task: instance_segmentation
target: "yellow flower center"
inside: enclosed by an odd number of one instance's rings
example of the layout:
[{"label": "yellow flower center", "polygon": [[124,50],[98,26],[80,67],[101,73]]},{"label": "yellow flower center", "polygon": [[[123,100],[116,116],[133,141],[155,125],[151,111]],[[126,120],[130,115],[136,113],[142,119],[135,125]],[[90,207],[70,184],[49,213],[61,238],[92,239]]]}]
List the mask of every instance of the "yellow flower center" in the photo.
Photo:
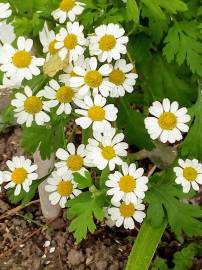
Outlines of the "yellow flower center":
[{"label": "yellow flower center", "polygon": [[118,86],[123,84],[125,80],[125,76],[124,72],[120,71],[122,70],[115,69],[110,73],[109,77],[109,81],[113,83]]},{"label": "yellow flower center", "polygon": [[51,55],[53,55],[57,53],[58,49],[55,48],[56,40],[54,40],[49,43],[48,51],[49,51]]},{"label": "yellow flower center", "polygon": [[133,216],[135,212],[135,208],[133,204],[131,203],[127,204],[125,202],[121,203],[121,204],[119,208],[120,212],[123,217],[129,217]]},{"label": "yellow flower center", "polygon": [[64,42],[64,46],[69,50],[71,50],[75,48],[77,44],[77,36],[74,34],[69,34],[65,37]]},{"label": "yellow flower center", "polygon": [[113,35],[109,35],[107,34],[103,36],[99,41],[99,48],[103,51],[108,51],[112,50],[115,46],[116,44],[116,40],[114,36]]},{"label": "yellow flower center", "polygon": [[71,182],[72,181],[67,180],[69,181],[65,181],[61,180],[61,183],[60,181],[57,187],[57,191],[61,196],[65,196],[65,197],[69,196],[72,192],[73,190],[73,186]]},{"label": "yellow flower center", "polygon": [[13,55],[12,60],[14,65],[18,68],[25,68],[29,66],[32,60],[32,57],[30,53],[24,50],[20,50],[22,51],[18,51]]},{"label": "yellow flower center", "polygon": [[94,88],[99,87],[101,84],[103,80],[102,76],[98,71],[94,70],[90,71],[88,71],[85,76],[84,79],[85,82],[89,87]]},{"label": "yellow flower center", "polygon": [[42,109],[42,101],[40,100],[41,99],[35,96],[30,96],[32,97],[29,97],[25,100],[24,105],[24,109],[27,113],[34,114],[35,114],[41,111]]},{"label": "yellow flower center", "polygon": [[63,86],[59,88],[56,95],[57,100],[61,103],[70,103],[72,100],[75,94],[72,88],[67,86]]},{"label": "yellow flower center", "polygon": [[102,156],[105,158],[103,159],[109,160],[113,159],[115,156],[115,152],[112,146],[106,146],[102,148]]},{"label": "yellow flower center", "polygon": [[67,12],[72,9],[75,5],[75,1],[73,0],[62,0],[60,3],[60,9],[63,11]]},{"label": "yellow flower center", "polygon": [[70,155],[67,160],[67,167],[73,171],[78,171],[82,168],[83,164],[83,158],[79,155]]},{"label": "yellow flower center", "polygon": [[12,173],[11,177],[13,182],[16,184],[21,184],[26,180],[27,176],[27,171],[23,168],[16,168]]},{"label": "yellow flower center", "polygon": [[93,107],[92,105],[92,107],[88,109],[88,117],[92,119],[92,121],[101,121],[105,119],[105,111],[102,107],[94,105]]},{"label": "yellow flower center", "polygon": [[194,181],[197,177],[198,173],[197,173],[196,169],[195,169],[192,167],[185,167],[183,170],[183,175],[186,180],[190,181]]},{"label": "yellow flower center", "polygon": [[167,130],[171,130],[175,128],[176,127],[177,119],[176,117],[173,113],[169,112],[165,112],[161,114],[158,120],[159,125],[162,129]]},{"label": "yellow flower center", "polygon": [[122,176],[119,181],[118,183],[121,191],[125,192],[126,193],[133,192],[136,186],[136,179],[135,181],[134,177],[130,176]]}]

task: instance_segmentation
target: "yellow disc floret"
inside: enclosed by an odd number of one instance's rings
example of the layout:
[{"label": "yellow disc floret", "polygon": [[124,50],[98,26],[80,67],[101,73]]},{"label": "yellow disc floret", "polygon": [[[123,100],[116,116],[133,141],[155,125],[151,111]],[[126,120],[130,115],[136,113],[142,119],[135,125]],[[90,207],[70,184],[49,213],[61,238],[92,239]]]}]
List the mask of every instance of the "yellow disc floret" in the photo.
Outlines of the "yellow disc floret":
[{"label": "yellow disc floret", "polygon": [[124,72],[118,69],[114,69],[110,74],[109,77],[109,81],[113,83],[118,86],[123,84],[125,80],[125,76]]},{"label": "yellow disc floret", "polygon": [[16,184],[21,184],[26,180],[27,176],[27,171],[23,168],[16,168],[12,173],[11,177],[13,182]]},{"label": "yellow disc floret", "polygon": [[72,88],[68,86],[63,86],[59,88],[56,95],[56,99],[61,103],[70,103],[72,100],[75,94]]},{"label": "yellow disc floret", "polygon": [[109,35],[107,34],[103,36],[99,41],[99,48],[103,51],[108,51],[112,50],[115,46],[116,44],[116,40],[114,36],[113,35]]},{"label": "yellow disc floret", "polygon": [[94,88],[98,87],[102,84],[103,78],[101,74],[98,71],[94,70],[90,70],[92,71],[88,71],[85,76],[84,79],[85,82],[89,87]]},{"label": "yellow disc floret", "polygon": [[42,109],[42,102],[39,97],[33,96],[31,96],[27,98],[24,103],[24,109],[27,113],[34,114],[35,114],[41,111]]},{"label": "yellow disc floret", "polygon": [[175,115],[171,112],[165,112],[161,114],[158,120],[159,126],[164,130],[171,130],[175,128],[177,123],[177,119]]},{"label": "yellow disc floret", "polygon": [[18,51],[13,55],[12,60],[13,64],[18,68],[25,68],[29,66],[32,60],[32,57],[30,53],[24,50],[19,50],[21,51]]},{"label": "yellow disc floret", "polygon": [[115,151],[112,146],[106,146],[102,148],[102,156],[105,158],[103,159],[109,160],[113,159],[115,156]]},{"label": "yellow disc floret", "polygon": [[186,180],[190,181],[194,181],[197,177],[198,174],[195,168],[191,167],[185,167],[183,170],[183,175]]},{"label": "yellow disc floret", "polygon": [[134,177],[127,175],[129,176],[122,176],[119,181],[118,183],[121,191],[125,192],[126,193],[133,192],[136,186],[136,179],[135,181]]},{"label": "yellow disc floret", "polygon": [[53,55],[57,53],[58,49],[55,48],[56,40],[54,40],[49,43],[48,51],[49,51],[51,55]]},{"label": "yellow disc floret", "polygon": [[67,167],[73,171],[78,171],[82,168],[83,164],[83,158],[79,155],[70,155],[67,160]]},{"label": "yellow disc floret", "polygon": [[130,217],[134,215],[135,211],[135,208],[133,204],[131,203],[127,204],[124,202],[122,203],[121,204],[119,208],[121,215],[126,218],[126,217]]},{"label": "yellow disc floret", "polygon": [[75,1],[73,0],[62,0],[60,3],[60,9],[63,11],[67,12],[72,9],[75,5]]},{"label": "yellow disc floret", "polygon": [[73,185],[70,180],[65,181],[61,180],[61,183],[60,181],[57,187],[57,191],[61,196],[65,196],[66,197],[70,195],[72,193],[73,189]]},{"label": "yellow disc floret", "polygon": [[102,107],[94,105],[93,107],[92,105],[92,107],[88,109],[88,117],[91,118],[92,121],[103,121],[105,118],[105,111]]},{"label": "yellow disc floret", "polygon": [[69,50],[71,50],[75,48],[77,44],[77,36],[73,34],[69,34],[65,37],[64,42],[64,46]]}]

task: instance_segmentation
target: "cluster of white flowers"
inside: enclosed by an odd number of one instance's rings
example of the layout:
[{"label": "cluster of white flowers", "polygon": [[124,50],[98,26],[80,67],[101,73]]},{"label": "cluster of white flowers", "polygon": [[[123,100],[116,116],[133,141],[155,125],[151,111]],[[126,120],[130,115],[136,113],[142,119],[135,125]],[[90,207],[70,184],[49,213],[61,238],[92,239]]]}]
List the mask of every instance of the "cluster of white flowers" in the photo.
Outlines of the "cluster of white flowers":
[{"label": "cluster of white flowers", "polygon": [[[67,199],[79,195],[80,191],[72,177],[74,172],[84,173],[88,167],[95,167],[102,171],[108,167],[111,173],[106,182],[108,189],[107,194],[112,196],[111,201],[112,206],[107,209],[108,214],[118,227],[123,224],[126,229],[133,229],[135,225],[134,221],[142,222],[145,215],[144,211],[145,207],[142,201],[148,188],[148,178],[144,174],[143,168],[136,168],[135,164],[129,165],[122,160],[127,156],[128,145],[124,141],[124,133],[117,133],[112,123],[117,119],[118,110],[114,104],[108,104],[108,97],[114,98],[123,97],[126,93],[132,93],[138,77],[133,65],[125,60],[124,56],[127,52],[128,37],[125,35],[125,31],[120,25],[111,23],[107,25],[103,24],[95,29],[93,34],[85,38],[84,27],[74,20],[84,11],[85,4],[74,0],[61,0],[57,9],[52,12],[53,18],[61,24],[57,33],[49,29],[46,22],[38,37],[43,47],[44,58],[39,58],[33,55],[33,41],[19,36],[16,41],[17,46],[11,45],[13,40],[2,42],[0,49],[0,69],[4,74],[3,84],[8,85],[16,85],[23,86],[24,92],[17,92],[11,103],[14,108],[15,116],[19,124],[24,124],[29,128],[34,121],[37,125],[44,125],[50,121],[50,114],[54,108],[58,117],[62,114],[70,115],[73,109],[76,115],[75,123],[83,129],[92,128],[93,133],[86,146],[82,144],[77,147],[72,143],[68,143],[67,149],[57,149],[56,156],[59,160],[55,165],[55,169],[49,178],[45,190],[50,193],[49,198],[53,205],[58,204],[64,209]],[[149,109],[150,116],[145,119],[145,126],[152,140],[159,139],[164,143],[174,143],[183,139],[182,134],[189,131],[187,123],[191,120],[186,108],[180,108],[176,101],[171,103],[168,99],[164,99],[162,103],[155,101]],[[27,193],[33,180],[37,179],[36,165],[31,165],[31,161],[22,157],[14,157],[12,161],[6,162],[11,172],[0,172],[0,183],[4,181],[9,182],[5,187],[15,187],[15,195],[19,194],[22,186]],[[184,192],[188,192],[191,186],[197,191],[202,181],[202,166],[196,159],[183,161],[179,159],[179,166],[174,169],[177,176],[176,183],[181,184]],[[64,66],[59,74],[49,81],[43,88],[36,91],[27,86],[26,82],[41,73],[40,67],[50,62],[56,55]],[[9,17],[11,13],[10,4],[0,4],[0,19]],[[115,170],[118,166],[122,166],[122,172]]]}]

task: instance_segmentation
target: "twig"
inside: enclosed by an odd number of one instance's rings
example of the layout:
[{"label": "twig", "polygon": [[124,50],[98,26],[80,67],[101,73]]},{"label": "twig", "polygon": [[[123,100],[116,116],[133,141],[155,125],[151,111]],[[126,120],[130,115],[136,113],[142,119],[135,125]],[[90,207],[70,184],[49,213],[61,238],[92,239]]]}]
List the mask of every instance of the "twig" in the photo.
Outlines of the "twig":
[{"label": "twig", "polygon": [[155,164],[151,169],[148,174],[148,178],[153,174],[157,167]]},{"label": "twig", "polygon": [[39,200],[35,200],[33,201],[32,201],[27,204],[23,206],[24,205],[20,205],[16,207],[9,210],[5,213],[0,216],[0,220],[4,219],[8,217],[16,214],[16,213],[29,206],[36,203],[39,203]]}]

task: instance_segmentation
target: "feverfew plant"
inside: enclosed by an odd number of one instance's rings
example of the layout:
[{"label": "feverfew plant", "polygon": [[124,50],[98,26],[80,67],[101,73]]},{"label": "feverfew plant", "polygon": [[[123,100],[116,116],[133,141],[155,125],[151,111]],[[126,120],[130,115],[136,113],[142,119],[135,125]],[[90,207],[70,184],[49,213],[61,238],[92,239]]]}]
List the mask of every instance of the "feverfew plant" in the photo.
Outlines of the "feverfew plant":
[{"label": "feverfew plant", "polygon": [[101,221],[128,230],[138,228],[139,232],[127,264],[126,269],[144,270],[149,268],[154,253],[167,224],[178,237],[183,233],[193,237],[202,234],[202,224],[199,219],[202,213],[199,207],[190,203],[188,199],[193,197],[199,190],[202,183],[202,137],[201,133],[202,97],[202,42],[201,27],[202,13],[199,1],[179,0],[165,1],[129,0],[125,1],[57,0],[37,0],[21,1],[11,0],[0,3],[0,24],[7,26],[1,30],[9,29],[11,38],[7,41],[0,39],[0,77],[2,88],[8,88],[11,92],[11,104],[3,113],[3,125],[13,124],[13,119],[21,126],[22,132],[21,144],[26,154],[30,156],[38,149],[42,159],[49,159],[52,154],[56,157],[55,165],[44,178],[40,179],[36,173],[37,167],[31,160],[22,156],[13,158],[7,162],[8,169],[0,173],[1,189],[8,189],[8,197],[13,202],[28,203],[37,193],[38,185],[46,179],[45,191],[49,194],[50,203],[67,209],[67,217],[70,222],[69,228],[78,242],[87,237],[88,232],[93,233]]}]

